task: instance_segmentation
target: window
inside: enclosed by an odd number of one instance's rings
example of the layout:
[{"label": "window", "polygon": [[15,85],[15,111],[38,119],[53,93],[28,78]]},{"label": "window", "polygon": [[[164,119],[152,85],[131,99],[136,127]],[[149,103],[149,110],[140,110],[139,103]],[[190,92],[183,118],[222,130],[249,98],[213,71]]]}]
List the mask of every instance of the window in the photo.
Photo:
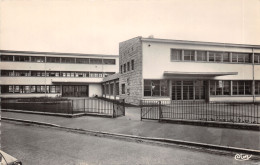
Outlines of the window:
[{"label": "window", "polygon": [[207,52],[205,51],[197,51],[197,61],[207,61]]},{"label": "window", "polygon": [[111,65],[115,64],[115,59],[103,59],[103,63],[106,64],[111,64]]},{"label": "window", "polygon": [[181,61],[182,59],[182,50],[172,49],[171,50],[171,60]]},{"label": "window", "polygon": [[60,63],[60,57],[46,57],[46,61],[52,63]]},{"label": "window", "polygon": [[256,63],[260,64],[260,54],[254,54],[254,63]]},{"label": "window", "polygon": [[59,77],[60,75],[60,73],[58,72],[52,71],[48,71],[47,73],[47,77],[49,75],[51,77]]},{"label": "window", "polygon": [[214,62],[223,62],[223,59],[225,59],[225,61],[229,61],[229,54],[225,52],[209,52],[209,61]]},{"label": "window", "polygon": [[131,69],[134,70],[134,60],[131,60]]},{"label": "window", "polygon": [[31,76],[29,71],[14,71],[14,75],[16,76],[20,76],[18,77],[23,76]]},{"label": "window", "polygon": [[130,71],[130,62],[127,62],[127,71]]},{"label": "window", "polygon": [[14,76],[14,72],[11,70],[2,70],[1,72],[1,76]]},{"label": "window", "polygon": [[114,84],[112,82],[110,85],[110,95],[114,95]]},{"label": "window", "polygon": [[124,64],[124,74],[126,71],[126,64]]},{"label": "window", "polygon": [[76,63],[80,63],[89,64],[89,58],[76,58]]},{"label": "window", "polygon": [[13,86],[3,85],[1,87],[1,93],[13,93]]},{"label": "window", "polygon": [[45,57],[39,56],[32,56],[31,58],[31,62],[45,62]]},{"label": "window", "polygon": [[44,77],[45,75],[45,71],[31,71],[31,76],[40,77]]},{"label": "window", "polygon": [[118,95],[119,95],[119,82],[116,82],[115,90],[115,94]]},{"label": "window", "polygon": [[243,53],[232,53],[232,62],[237,63],[249,63],[249,54]]},{"label": "window", "polygon": [[169,96],[168,84],[167,80],[144,80],[144,96]]},{"label": "window", "polygon": [[50,93],[56,93],[56,86],[50,86]]},{"label": "window", "polygon": [[218,81],[210,81],[210,94],[213,95],[229,95],[231,94],[231,90],[230,81],[216,80]]},{"label": "window", "polygon": [[75,58],[62,57],[61,60],[62,63],[75,63]]},{"label": "window", "polygon": [[32,86],[31,87],[31,93],[35,93],[36,91],[36,86],[34,85]]},{"label": "window", "polygon": [[233,87],[232,85],[233,91],[233,95],[251,95],[252,82],[250,81],[233,81]]},{"label": "window", "polygon": [[194,59],[195,53],[195,51],[191,50],[184,50],[184,61],[194,61],[195,57]]},{"label": "window", "polygon": [[120,72],[123,73],[123,65],[121,65],[120,68]]},{"label": "window", "polygon": [[256,95],[260,95],[260,81],[255,81],[255,93]]},{"label": "window", "polygon": [[124,94],[125,94],[125,84],[123,84],[121,85],[122,89],[121,93]]},{"label": "window", "polygon": [[102,59],[92,58],[90,58],[90,64],[102,64]]},{"label": "window", "polygon": [[16,86],[18,85],[14,86],[14,91],[15,93],[19,93],[20,91],[20,86]]},{"label": "window", "polygon": [[1,61],[13,61],[13,56],[11,55],[1,55]]},{"label": "window", "polygon": [[29,62],[29,58],[30,60],[29,56],[13,56],[15,57],[15,61],[28,62]]}]

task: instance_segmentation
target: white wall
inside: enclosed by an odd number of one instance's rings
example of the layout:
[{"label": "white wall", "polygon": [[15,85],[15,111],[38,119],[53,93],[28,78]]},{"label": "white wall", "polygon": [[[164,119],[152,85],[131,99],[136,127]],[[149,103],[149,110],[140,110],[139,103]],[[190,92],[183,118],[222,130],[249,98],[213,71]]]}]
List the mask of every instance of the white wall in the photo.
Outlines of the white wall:
[{"label": "white wall", "polygon": [[[217,47],[213,46],[204,46],[186,45],[165,43],[143,42],[143,79],[162,79],[164,71],[169,71],[192,72],[238,72],[238,75],[222,76],[215,77],[215,79],[241,80],[245,79],[246,80],[252,80],[253,76],[252,68],[253,69],[252,64],[241,64],[227,63],[193,62],[181,62],[177,61],[175,62],[171,62],[171,48],[183,49],[206,50],[218,51],[239,52],[252,52],[252,49],[240,48]],[[260,71],[260,65],[256,66],[257,71]],[[256,76],[260,81],[260,74]],[[150,47],[147,45],[150,44]]]},{"label": "white wall", "polygon": [[93,96],[97,95],[101,97],[102,95],[102,91],[101,84],[89,84],[89,97],[93,97]]}]

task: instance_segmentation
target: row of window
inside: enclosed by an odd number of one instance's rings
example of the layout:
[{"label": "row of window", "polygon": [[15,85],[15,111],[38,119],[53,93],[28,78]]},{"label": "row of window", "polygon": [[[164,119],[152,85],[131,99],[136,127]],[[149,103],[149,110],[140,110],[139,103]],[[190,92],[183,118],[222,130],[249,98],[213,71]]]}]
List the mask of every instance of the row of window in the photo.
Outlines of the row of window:
[{"label": "row of window", "polygon": [[[114,83],[104,84],[102,86],[102,91],[104,95],[119,95],[119,82],[117,82],[117,84],[116,82],[114,86]],[[115,91],[114,89],[115,86]]]},{"label": "row of window", "polygon": [[92,64],[105,64],[114,65],[116,64],[116,60],[115,59],[111,59],[93,58],[80,58],[62,57],[57,57],[33,56],[23,56],[5,55],[1,55],[1,61],[10,61],[27,62],[33,62],[46,63],[44,62],[53,63],[67,63]]},{"label": "row of window", "polygon": [[[210,94],[213,95],[231,95],[231,88],[232,90],[232,95],[251,95],[253,94],[252,89],[252,81],[231,81],[225,80],[223,81],[210,81]],[[260,95],[260,81],[256,81],[255,84],[255,93],[256,95]]]},{"label": "row of window", "polygon": [[126,73],[128,71],[134,70],[134,60],[132,60],[120,66],[120,73]]},{"label": "row of window", "polygon": [[[211,62],[217,62],[222,63],[220,62],[233,63],[251,63],[253,62],[252,58],[252,54],[246,53],[225,52],[210,51],[194,50],[189,50],[175,49],[171,49],[171,60],[174,61],[192,61]],[[260,54],[254,54],[254,63],[260,63]]]},{"label": "row of window", "polygon": [[[221,81],[213,80],[215,81],[210,81],[210,95],[252,95],[253,93],[252,81],[241,81],[219,80]],[[205,97],[206,85],[205,81],[172,81],[172,96],[174,100],[185,99],[193,99],[195,93],[195,99],[204,99]],[[144,96],[169,96],[169,85],[170,85],[168,80],[144,80]],[[255,84],[255,93],[256,95],[260,95],[260,81],[256,81]],[[124,88],[122,85],[122,94],[124,94]]]},{"label": "row of window", "polygon": [[60,87],[61,86],[53,85],[5,85],[1,86],[1,93],[59,93],[61,92]]},{"label": "row of window", "polygon": [[30,71],[12,70],[2,70],[1,72],[1,76],[22,76],[31,77],[29,76],[36,77],[106,77],[115,73],[116,72],[84,72],[60,71]]}]

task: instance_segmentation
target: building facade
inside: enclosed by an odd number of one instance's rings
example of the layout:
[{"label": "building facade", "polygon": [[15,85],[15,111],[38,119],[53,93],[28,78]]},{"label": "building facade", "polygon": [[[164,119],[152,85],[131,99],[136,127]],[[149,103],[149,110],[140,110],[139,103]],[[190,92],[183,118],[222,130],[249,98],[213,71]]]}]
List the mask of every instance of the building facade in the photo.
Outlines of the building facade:
[{"label": "building facade", "polygon": [[138,104],[140,100],[194,100],[217,101],[234,101],[245,102],[260,101],[260,45],[250,45],[219,43],[190,41],[186,41],[150,38],[138,37],[119,43],[119,57],[120,79],[119,77],[120,98],[129,103]]},{"label": "building facade", "polygon": [[119,61],[117,55],[106,55],[86,54],[64,53],[37,52],[17,51],[1,50],[1,59],[0,63],[1,77],[0,83],[1,89],[1,97],[4,98],[31,97],[54,97],[58,96],[67,97],[85,97],[102,96],[102,91],[101,82],[104,80],[102,79],[117,72]]}]

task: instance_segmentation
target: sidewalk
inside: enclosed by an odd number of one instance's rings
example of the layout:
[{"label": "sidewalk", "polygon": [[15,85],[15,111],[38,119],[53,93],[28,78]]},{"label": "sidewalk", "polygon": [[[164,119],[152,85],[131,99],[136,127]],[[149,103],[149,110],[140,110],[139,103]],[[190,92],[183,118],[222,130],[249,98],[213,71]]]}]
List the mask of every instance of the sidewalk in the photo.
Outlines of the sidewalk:
[{"label": "sidewalk", "polygon": [[260,132],[258,131],[242,130],[223,128],[208,127],[200,126],[186,125],[166,123],[160,123],[157,121],[140,121],[140,118],[138,116],[138,109],[134,108],[127,108],[126,116],[112,119],[112,118],[95,117],[89,116],[84,116],[77,118],[69,118],[50,116],[30,114],[17,113],[7,112],[2,112],[1,115],[2,117],[45,122],[53,124],[60,125],[64,127],[79,128],[87,130],[102,131],[112,133],[141,136],[144,137],[167,138],[168,139],[181,140],[193,142],[204,143],[232,147],[243,148],[247,149],[260,150]]}]

